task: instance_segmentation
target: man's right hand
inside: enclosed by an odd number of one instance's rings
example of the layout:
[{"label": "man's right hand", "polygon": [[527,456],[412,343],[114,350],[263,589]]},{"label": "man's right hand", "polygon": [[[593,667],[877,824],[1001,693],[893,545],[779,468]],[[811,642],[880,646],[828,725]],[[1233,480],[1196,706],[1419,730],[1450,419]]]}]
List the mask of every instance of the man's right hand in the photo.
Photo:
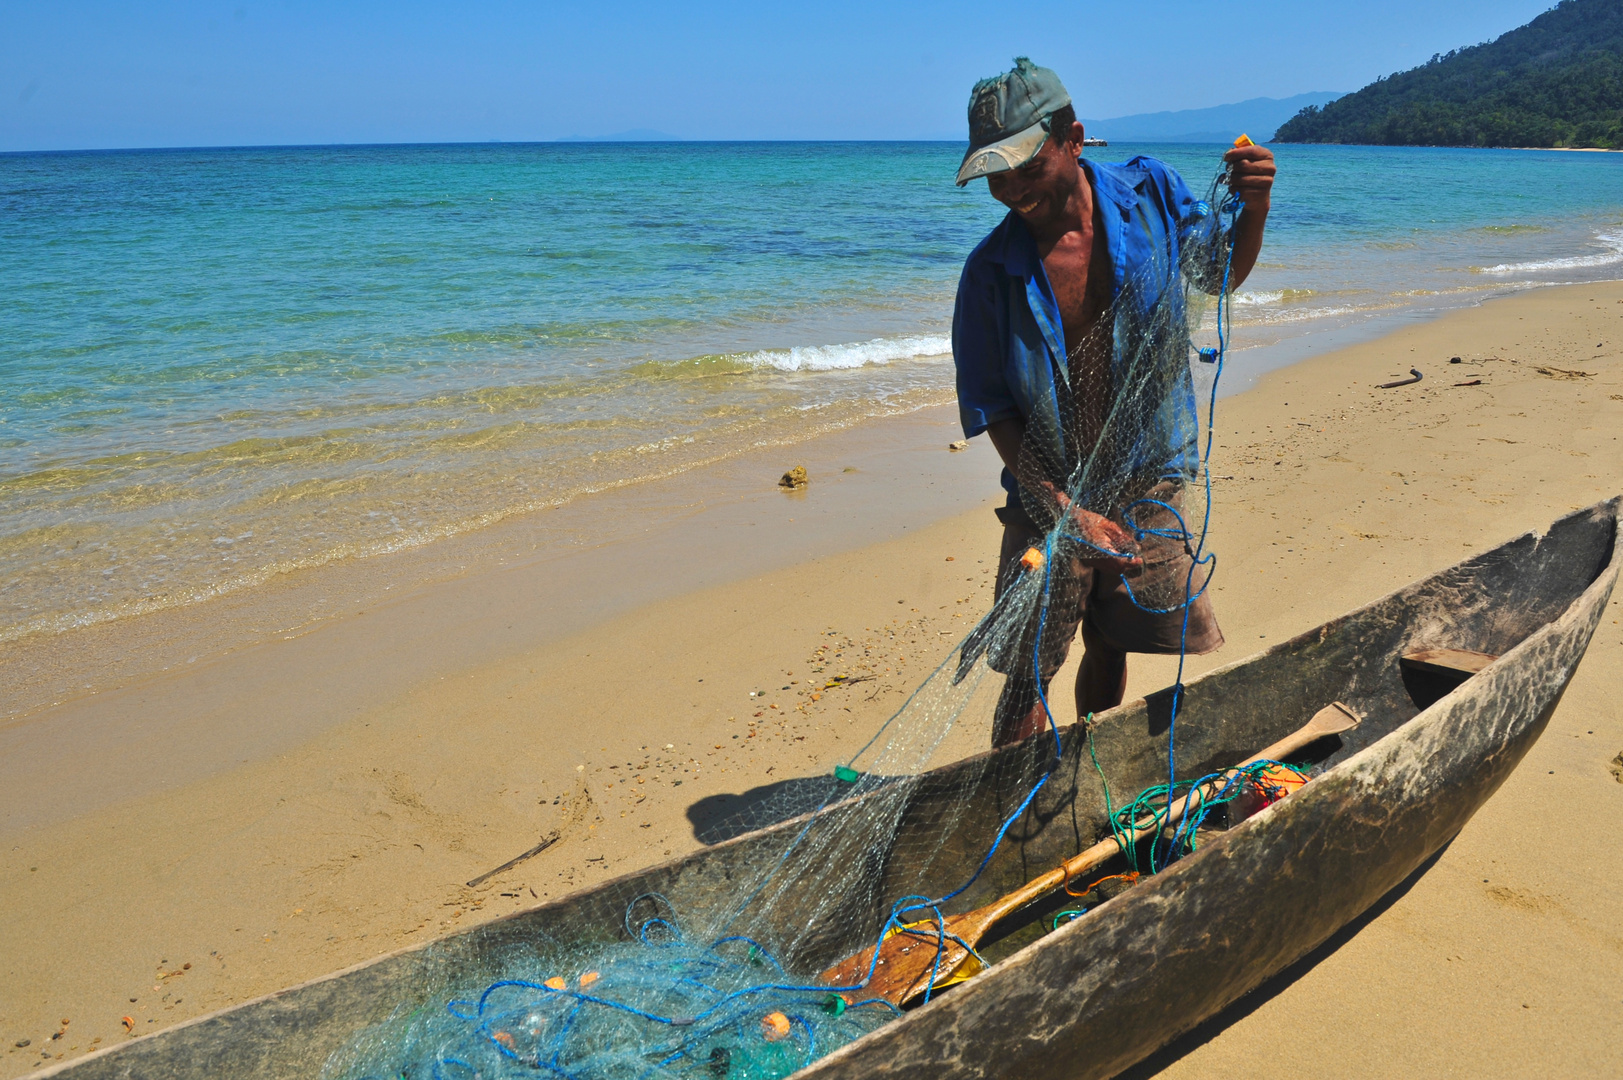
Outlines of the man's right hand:
[{"label": "man's right hand", "polygon": [[[1083,554],[1078,559],[1085,565],[1128,576],[1141,572],[1143,564],[1135,539],[1127,529],[1108,518],[1078,506],[1071,506],[1068,516],[1084,541],[1101,550],[1091,555]],[[1117,552],[1119,556],[1108,555],[1104,552]]]},{"label": "man's right hand", "polygon": [[[1072,503],[1067,493],[1049,482],[1042,482],[1041,486],[1057,504],[1061,512],[1066,515],[1084,541],[1099,550],[1091,554],[1084,553],[1077,558],[1084,565],[1132,577],[1141,571],[1143,563],[1138,551],[1138,546],[1131,532],[1111,519]],[[1106,552],[1119,553],[1112,556]]]}]

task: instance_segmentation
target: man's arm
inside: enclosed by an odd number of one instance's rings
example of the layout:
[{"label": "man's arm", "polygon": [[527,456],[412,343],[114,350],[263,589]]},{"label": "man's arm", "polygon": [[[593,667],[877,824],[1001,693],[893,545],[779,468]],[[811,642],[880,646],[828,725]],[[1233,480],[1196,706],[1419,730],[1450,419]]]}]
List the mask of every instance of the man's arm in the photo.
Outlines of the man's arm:
[{"label": "man's arm", "polygon": [[1018,466],[1024,431],[1024,421],[1018,417],[995,421],[987,426],[986,433],[1011,475],[1019,476]]},{"label": "man's arm", "polygon": [[1273,152],[1264,147],[1252,145],[1228,150],[1223,158],[1231,167],[1230,188],[1243,200],[1244,205],[1234,230],[1234,245],[1229,280],[1229,291],[1236,290],[1245,280],[1254,266],[1260,253],[1276,169]]}]

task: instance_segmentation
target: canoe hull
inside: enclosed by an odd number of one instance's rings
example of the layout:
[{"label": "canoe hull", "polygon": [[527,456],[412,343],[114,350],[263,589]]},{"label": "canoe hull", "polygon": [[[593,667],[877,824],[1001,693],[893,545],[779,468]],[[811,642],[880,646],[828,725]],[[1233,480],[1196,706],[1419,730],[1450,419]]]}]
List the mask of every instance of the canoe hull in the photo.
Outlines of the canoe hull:
[{"label": "canoe hull", "polygon": [[[1592,636],[1618,574],[1617,499],[1560,520],[1542,537],[1529,534],[1186,686],[1176,731],[1179,775],[1192,776],[1236,762],[1292,730],[1329,701],[1344,700],[1367,718],[1313,783],[1207,844],[1197,853],[1010,956],[979,977],[797,1073],[795,1077],[1106,1077],[1118,1073],[1276,974],[1359,916],[1448,842],[1510,773],[1545,727]],[[617,926],[631,897],[655,890],[686,911],[725,901],[797,824],[791,820],[543,905],[40,1072],[89,1080],[311,1077],[356,1031],[400,1009],[440,1005],[484,972],[491,958],[560,926]],[[908,850],[909,830],[939,845],[943,892],[974,868],[1047,743],[1036,740],[947,766],[917,779],[890,853],[876,853],[877,897],[897,895],[886,858]],[[956,910],[969,910],[1003,894],[1097,839],[1104,807],[1079,731],[1070,728],[1056,775]],[[1099,718],[1094,748],[1121,792],[1164,780],[1169,738],[1166,695],[1153,695]],[[1463,648],[1499,655],[1499,660],[1424,710],[1412,701],[1396,662],[1405,651],[1429,647]],[[830,938],[802,960],[814,972],[872,942]],[[960,824],[944,841],[937,823],[949,809]]]},{"label": "canoe hull", "polygon": [[1115,1075],[1288,967],[1363,913],[1449,842],[1509,775],[1546,727],[1606,608],[1621,561],[1613,550],[1600,573],[1564,613],[1503,655],[1498,662],[1381,740],[1157,876],[1035,944],[980,977],[974,994],[951,994],[796,1074],[798,1078],[917,1077],[1105,1078]]}]

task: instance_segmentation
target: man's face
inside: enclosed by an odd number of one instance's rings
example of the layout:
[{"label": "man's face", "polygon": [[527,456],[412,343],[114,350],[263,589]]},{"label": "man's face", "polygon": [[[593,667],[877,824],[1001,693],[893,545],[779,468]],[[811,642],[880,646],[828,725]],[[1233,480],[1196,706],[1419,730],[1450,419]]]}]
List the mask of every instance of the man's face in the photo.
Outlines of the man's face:
[{"label": "man's face", "polygon": [[[990,175],[988,179],[989,192],[1030,224],[1041,225],[1061,218],[1067,202],[1079,183],[1080,171],[1069,138],[1050,137],[1036,156],[1021,167]],[[1075,141],[1080,145],[1080,135]]]}]

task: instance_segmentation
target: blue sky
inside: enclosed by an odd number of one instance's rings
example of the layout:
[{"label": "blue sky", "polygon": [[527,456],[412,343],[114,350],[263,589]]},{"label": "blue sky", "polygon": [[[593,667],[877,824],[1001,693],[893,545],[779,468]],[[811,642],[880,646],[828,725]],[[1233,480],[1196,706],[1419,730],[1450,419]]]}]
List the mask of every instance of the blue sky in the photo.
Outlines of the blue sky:
[{"label": "blue sky", "polygon": [[1084,116],[1103,117],[1357,87],[1450,49],[1490,39],[1546,10],[1550,0],[1364,0],[1348,4],[1305,0],[1081,2],[796,3],[482,2],[247,0],[224,2],[0,0],[0,150],[369,142],[537,140],[647,128],[687,138],[960,138],[969,86],[1024,53],[1060,72]]}]

